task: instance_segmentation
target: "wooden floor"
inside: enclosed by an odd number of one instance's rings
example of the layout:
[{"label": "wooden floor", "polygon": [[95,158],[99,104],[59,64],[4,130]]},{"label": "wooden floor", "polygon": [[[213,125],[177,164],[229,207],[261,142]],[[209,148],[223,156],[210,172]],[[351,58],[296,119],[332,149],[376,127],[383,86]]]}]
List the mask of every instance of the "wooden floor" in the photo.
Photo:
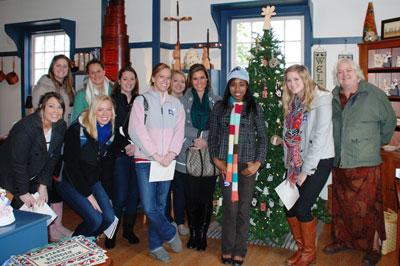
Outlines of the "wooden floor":
[{"label": "wooden floor", "polygon": [[[165,265],[164,263],[158,262],[149,255],[147,247],[147,234],[146,225],[142,225],[143,217],[139,215],[138,222],[134,230],[140,239],[140,243],[136,245],[130,245],[122,236],[122,230],[119,230],[117,244],[115,248],[107,252],[112,258],[115,266],[126,266],[131,265],[140,266],[144,265],[148,266]],[[172,259],[169,265],[207,266],[212,265],[223,265],[220,261],[220,240],[208,239],[208,250],[200,252],[185,248],[185,245],[182,252],[178,254],[170,252]],[[363,256],[363,252],[352,250],[329,256],[325,255],[322,251],[323,247],[330,242],[330,226],[326,224],[318,240],[317,265],[326,266],[346,266],[361,265],[361,260]],[[286,257],[290,256],[292,252],[285,249],[255,246],[249,244],[247,256],[246,255],[244,266],[267,266],[282,265]],[[66,207],[64,214],[64,224],[72,230],[82,220],[72,210]],[[398,256],[397,252],[393,252],[382,257],[379,266],[394,266],[398,265]],[[104,238],[99,241],[100,246],[104,247]],[[181,238],[184,244],[186,244],[187,236]]]}]

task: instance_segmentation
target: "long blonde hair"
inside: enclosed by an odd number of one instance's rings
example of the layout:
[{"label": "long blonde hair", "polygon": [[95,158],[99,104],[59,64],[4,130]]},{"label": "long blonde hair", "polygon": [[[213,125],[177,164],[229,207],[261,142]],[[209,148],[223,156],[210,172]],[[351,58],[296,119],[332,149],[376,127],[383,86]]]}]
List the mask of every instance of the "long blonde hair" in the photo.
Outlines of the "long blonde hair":
[{"label": "long blonde hair", "polygon": [[114,103],[111,97],[106,95],[101,95],[94,98],[89,107],[88,111],[84,112],[83,115],[82,119],[82,123],[89,135],[93,138],[97,140],[98,135],[97,130],[97,126],[96,111],[101,102],[109,101],[111,103],[112,109],[111,124],[112,122],[112,133],[114,133],[115,119],[115,112]]},{"label": "long blonde hair", "polygon": [[284,82],[282,98],[282,102],[284,113],[284,117],[286,117],[290,111],[290,107],[291,103],[294,98],[294,95],[289,89],[286,82],[288,73],[292,72],[296,72],[300,77],[304,85],[304,89],[303,102],[305,107],[308,111],[311,109],[311,105],[314,98],[313,94],[315,89],[317,88],[321,90],[325,90],[317,85],[313,80],[310,75],[306,66],[296,64],[291,66],[285,70],[284,78]]}]

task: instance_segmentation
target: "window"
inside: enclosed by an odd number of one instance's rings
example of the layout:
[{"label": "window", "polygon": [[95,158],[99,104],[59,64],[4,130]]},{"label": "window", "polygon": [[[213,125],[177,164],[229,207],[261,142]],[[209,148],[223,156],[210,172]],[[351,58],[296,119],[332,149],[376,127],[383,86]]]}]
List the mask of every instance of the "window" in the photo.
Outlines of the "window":
[{"label": "window", "polygon": [[[281,45],[281,51],[285,56],[286,67],[295,64],[304,64],[304,20],[303,16],[291,16],[289,17],[278,17],[272,18],[271,24],[274,32],[279,40],[282,41]],[[263,35],[263,30],[264,18],[255,18],[253,19],[232,19],[232,28],[231,67],[238,65],[243,67],[247,67],[250,48],[254,45],[255,37]]]},{"label": "window", "polygon": [[37,83],[41,76],[48,73],[48,69],[52,60],[53,56],[60,54],[65,54],[68,58],[70,54],[70,39],[68,35],[63,32],[51,32],[53,33],[40,34],[36,34],[32,35],[32,71],[32,75],[31,79],[32,83],[32,86]]}]

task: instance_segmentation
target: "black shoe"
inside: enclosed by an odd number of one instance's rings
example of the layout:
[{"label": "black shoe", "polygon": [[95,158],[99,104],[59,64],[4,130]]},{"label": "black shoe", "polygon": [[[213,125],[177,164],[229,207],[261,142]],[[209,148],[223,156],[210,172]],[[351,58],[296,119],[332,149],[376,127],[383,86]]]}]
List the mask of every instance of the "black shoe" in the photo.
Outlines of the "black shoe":
[{"label": "black shoe", "polygon": [[223,264],[232,264],[232,257],[224,258],[222,254],[221,256],[221,260]]},{"label": "black shoe", "polygon": [[116,231],[112,239],[106,238],[105,240],[105,244],[104,242],[106,249],[111,249],[115,247],[116,243]]},{"label": "black shoe", "polygon": [[207,246],[207,235],[211,217],[212,213],[212,203],[208,203],[210,204],[205,204],[200,208],[199,212],[202,222],[200,227],[199,234],[197,250],[206,250]]},{"label": "black shoe", "polygon": [[243,264],[244,260],[243,259],[241,260],[233,259],[232,261],[232,265],[237,266],[239,266]]},{"label": "black shoe", "polygon": [[194,227],[190,226],[189,228],[190,236],[189,234],[189,239],[187,243],[187,248],[192,249],[193,249],[197,248],[196,239],[196,231]]},{"label": "black shoe", "polygon": [[365,256],[363,257],[362,262],[364,266],[372,266],[377,265],[381,258],[381,253],[378,251],[374,250],[370,252],[367,252]]}]

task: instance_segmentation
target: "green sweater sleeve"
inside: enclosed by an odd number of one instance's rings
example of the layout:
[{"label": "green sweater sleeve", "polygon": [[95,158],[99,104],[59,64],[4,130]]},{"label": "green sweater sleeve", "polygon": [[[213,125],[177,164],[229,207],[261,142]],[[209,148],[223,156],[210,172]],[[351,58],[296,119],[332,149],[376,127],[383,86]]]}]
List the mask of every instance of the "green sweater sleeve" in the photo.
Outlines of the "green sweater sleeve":
[{"label": "green sweater sleeve", "polygon": [[85,91],[84,89],[80,89],[82,90],[78,91],[75,97],[73,110],[72,114],[71,123],[75,121],[84,110],[88,108],[88,104],[85,97]]}]

